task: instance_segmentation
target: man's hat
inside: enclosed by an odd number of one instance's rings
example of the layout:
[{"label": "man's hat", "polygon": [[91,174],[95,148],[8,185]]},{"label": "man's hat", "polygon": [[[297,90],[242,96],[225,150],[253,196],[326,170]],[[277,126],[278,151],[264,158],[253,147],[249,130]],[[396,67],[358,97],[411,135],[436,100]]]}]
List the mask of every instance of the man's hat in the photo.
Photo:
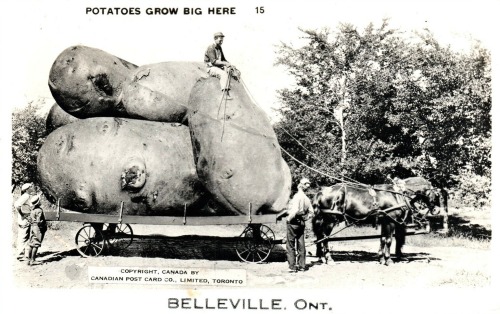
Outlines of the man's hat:
[{"label": "man's hat", "polygon": [[32,186],[32,183],[25,183],[23,186],[22,184],[21,191],[23,193],[27,190]]},{"label": "man's hat", "polygon": [[214,35],[214,39],[218,37],[225,37],[223,33],[221,32],[216,32]]},{"label": "man's hat", "polygon": [[39,204],[40,202],[40,197],[38,194],[34,196],[30,199],[31,206],[35,206]]}]

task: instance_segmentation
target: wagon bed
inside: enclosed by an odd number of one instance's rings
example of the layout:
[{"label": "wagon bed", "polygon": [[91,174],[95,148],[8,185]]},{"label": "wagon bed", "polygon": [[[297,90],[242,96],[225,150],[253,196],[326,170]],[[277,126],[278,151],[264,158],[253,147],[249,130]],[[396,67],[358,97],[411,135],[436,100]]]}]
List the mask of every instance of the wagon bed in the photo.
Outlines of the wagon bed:
[{"label": "wagon bed", "polygon": [[254,263],[265,262],[275,245],[283,242],[283,240],[276,240],[273,230],[264,224],[278,223],[278,214],[251,215],[251,203],[249,207],[249,214],[238,216],[186,216],[186,209],[183,216],[151,216],[123,215],[123,202],[117,214],[95,214],[71,212],[62,212],[58,204],[55,211],[45,211],[45,217],[47,221],[83,222],[84,226],[79,229],[75,237],[76,250],[84,257],[94,257],[102,254],[107,247],[113,247],[119,249],[125,249],[131,244],[134,238],[156,238],[160,236],[134,235],[132,225],[136,224],[147,225],[188,225],[192,226],[215,225],[247,225],[239,236],[224,239],[235,243],[235,250],[240,260]]}]

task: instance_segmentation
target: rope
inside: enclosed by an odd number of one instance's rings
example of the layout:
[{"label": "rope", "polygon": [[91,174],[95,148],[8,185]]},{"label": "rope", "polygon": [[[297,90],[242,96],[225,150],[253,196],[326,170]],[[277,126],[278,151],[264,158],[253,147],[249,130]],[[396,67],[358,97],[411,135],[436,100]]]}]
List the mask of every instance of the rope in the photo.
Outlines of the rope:
[{"label": "rope", "polygon": [[328,174],[316,169],[309,166],[296,158],[287,151],[282,147],[280,145],[281,150],[291,158],[298,163],[311,170],[312,171],[327,177],[337,180],[341,181],[343,180],[339,178]]},{"label": "rope", "polygon": [[[294,137],[285,129],[279,126],[276,127],[280,128],[283,131],[295,141],[299,144],[300,148],[301,147],[307,152],[315,159],[321,162],[322,165],[326,165],[326,162],[325,162],[318,157],[312,152],[305,147],[301,142]],[[361,184],[363,184],[353,179],[346,176],[340,174],[341,179],[336,179],[342,182],[347,182]]]},{"label": "rope", "polygon": [[[248,127],[247,125],[236,124],[232,122],[229,122],[232,126],[238,129],[243,131],[254,135],[263,137],[267,139],[272,140],[272,137],[263,133],[256,129]],[[157,93],[162,96],[168,98],[178,106],[184,107],[187,111],[192,111],[192,108],[182,103],[175,101],[170,97],[166,94],[152,89],[148,87],[141,84],[142,87],[150,91]],[[203,112],[197,111],[195,113],[205,117],[206,118],[211,120],[218,121],[219,119],[213,117]],[[134,117],[137,118],[142,118],[140,117]],[[161,122],[166,122],[164,121],[158,121]]]},{"label": "rope", "polygon": [[[340,177],[334,176],[321,171],[311,167],[296,158],[286,151],[283,147],[279,146],[281,150],[285,153],[295,161],[309,169],[319,174],[332,179],[345,183],[349,184],[354,187],[354,185],[365,187],[369,187],[369,185],[364,184],[346,176],[340,175]],[[237,128],[248,133],[256,135],[261,136],[267,139],[272,140],[269,136],[251,128],[237,124],[231,123],[232,126]],[[310,151],[296,139],[288,132],[284,128],[277,126],[282,130],[291,137],[304,149],[314,158],[324,164],[326,163],[319,159],[315,154]],[[254,98],[252,94],[248,89],[241,76],[239,80],[255,105],[261,108]],[[209,119],[218,121],[218,119],[214,119],[209,115],[202,112],[197,111],[196,113],[201,115]],[[181,106],[185,108],[189,111],[191,108],[183,103],[175,102],[177,106]],[[223,129],[221,137],[221,142],[225,131],[225,110],[224,112]],[[155,90],[154,92],[171,99],[169,96],[164,93]],[[218,118],[223,98],[224,100],[223,96],[219,105],[219,109],[217,115]],[[142,87],[147,89],[153,91],[152,89],[141,84]],[[229,75],[227,86],[228,86],[232,75]],[[140,84],[140,80],[136,82]],[[227,98],[226,101],[227,104]]]},{"label": "rope", "polygon": [[[344,182],[350,182],[352,183],[363,184],[353,179],[343,175],[340,175],[341,178],[337,178],[320,172],[302,163],[297,159],[291,156],[291,154],[287,152],[284,148],[280,146],[280,148],[296,161],[301,163],[303,165],[304,165],[310,169],[330,178],[334,178],[339,181]],[[326,163],[309,150],[297,139],[286,130],[278,125],[277,127],[281,129],[283,131],[289,136],[296,142],[307,152],[315,159],[319,161],[322,165],[326,165]],[[244,87],[244,88],[249,95],[251,99],[256,105],[260,107],[256,101],[255,100],[252,94],[248,89],[246,85],[242,79],[241,78],[241,82]]]},{"label": "rope", "polygon": [[223,122],[221,137],[221,142],[222,142],[225,130],[226,115],[227,101],[227,95],[230,84],[231,77],[232,71],[230,67],[227,71],[228,75],[228,78],[226,82],[225,88],[222,92],[221,102],[220,102],[218,111],[217,115],[217,119],[219,117],[219,113],[223,98],[224,99],[225,99],[224,103]]},{"label": "rope", "polygon": [[[284,148],[280,146],[281,150],[283,151],[293,159],[311,170],[330,178],[343,182],[357,183],[358,184],[363,185],[363,184],[353,179],[343,175],[340,175],[341,179],[321,172],[301,162],[290,154]],[[309,150],[297,139],[286,130],[278,125],[277,127],[283,131],[289,136],[296,142],[307,152],[315,159],[319,161],[322,165],[326,165],[326,162],[322,160]],[[241,82],[245,90],[252,100],[258,107],[262,108],[256,101],[249,89],[247,87],[244,81],[240,77],[240,82]]]},{"label": "rope", "polygon": [[[245,83],[241,77],[240,76],[239,80],[242,84],[245,90],[250,97],[251,100],[254,104],[262,109],[263,108],[259,105],[258,104],[250,91],[247,87]],[[268,118],[269,120],[269,117]]]}]

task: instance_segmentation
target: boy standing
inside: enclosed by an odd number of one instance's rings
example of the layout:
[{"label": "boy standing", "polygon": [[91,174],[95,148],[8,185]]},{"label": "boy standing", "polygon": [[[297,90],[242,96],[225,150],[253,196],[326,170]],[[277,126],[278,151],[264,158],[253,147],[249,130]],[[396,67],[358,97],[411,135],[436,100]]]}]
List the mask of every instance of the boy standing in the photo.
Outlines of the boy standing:
[{"label": "boy standing", "polygon": [[42,263],[36,260],[35,261],[38,249],[41,245],[47,228],[47,224],[44,215],[43,211],[40,204],[40,196],[36,194],[31,200],[31,204],[32,208],[30,214],[31,234],[29,242],[29,256],[28,265],[38,265]]}]

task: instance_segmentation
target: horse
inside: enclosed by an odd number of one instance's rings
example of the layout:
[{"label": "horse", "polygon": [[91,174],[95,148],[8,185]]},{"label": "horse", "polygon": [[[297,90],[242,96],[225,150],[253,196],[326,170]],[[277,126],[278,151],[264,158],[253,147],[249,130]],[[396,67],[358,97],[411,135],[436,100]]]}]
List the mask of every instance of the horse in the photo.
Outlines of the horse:
[{"label": "horse", "polygon": [[[344,220],[347,224],[372,221],[381,225],[381,240],[378,254],[380,263],[387,265],[391,264],[390,251],[393,233],[395,234],[396,244],[396,258],[404,259],[402,248],[405,242],[407,224],[412,221],[412,201],[417,197],[430,209],[434,209],[437,197],[431,188],[422,193],[421,191],[415,192],[412,198],[399,186],[388,184],[376,185],[371,188],[365,185],[344,183],[324,188],[314,196],[312,204],[315,212],[313,219],[313,230],[317,239],[316,253],[320,261],[324,257],[328,263],[328,242],[320,240],[329,236],[335,225]],[[408,188],[415,188],[417,183],[424,182],[409,180]]]}]

